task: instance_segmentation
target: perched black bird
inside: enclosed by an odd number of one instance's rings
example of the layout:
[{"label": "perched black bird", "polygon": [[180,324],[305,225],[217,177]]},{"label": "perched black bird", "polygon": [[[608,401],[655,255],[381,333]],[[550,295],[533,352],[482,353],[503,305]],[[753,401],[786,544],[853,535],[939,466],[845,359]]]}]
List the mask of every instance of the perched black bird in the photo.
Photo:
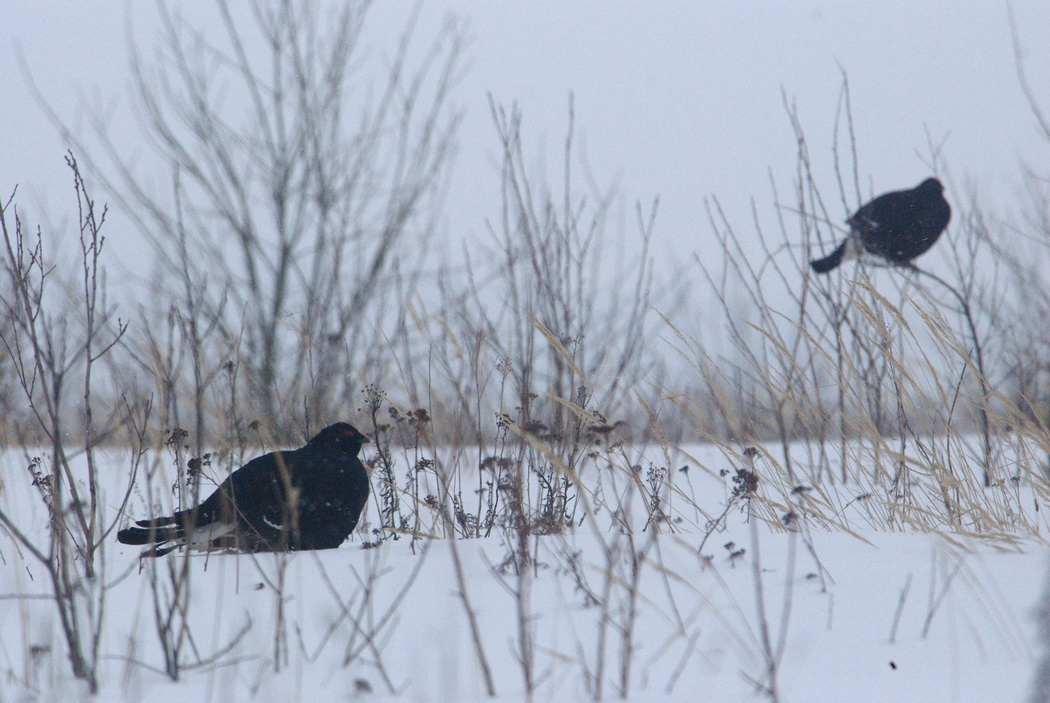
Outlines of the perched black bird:
[{"label": "perched black bird", "polygon": [[322,430],[300,449],[274,452],[255,458],[234,472],[204,501],[194,509],[176,512],[173,516],[140,521],[135,526],[119,531],[117,537],[121,543],[136,545],[152,544],[141,556],[161,556],[184,545],[203,550],[230,548],[248,552],[336,548],[342,544],[356,526],[369,494],[368,475],[357,455],[367,438],[348,423],[336,423]]},{"label": "perched black bird", "polygon": [[929,178],[913,189],[883,194],[860,208],[848,221],[851,231],[847,239],[825,258],[810,262],[816,273],[826,273],[837,267],[845,257],[859,255],[863,250],[882,257],[895,264],[905,264],[928,250],[936,241],[947,226],[951,215],[950,206],[943,196],[943,185],[936,178]]}]

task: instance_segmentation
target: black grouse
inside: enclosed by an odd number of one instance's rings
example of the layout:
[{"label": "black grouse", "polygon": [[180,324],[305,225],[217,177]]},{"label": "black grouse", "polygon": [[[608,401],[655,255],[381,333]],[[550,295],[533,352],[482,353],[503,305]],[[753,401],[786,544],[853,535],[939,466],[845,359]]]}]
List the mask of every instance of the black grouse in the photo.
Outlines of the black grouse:
[{"label": "black grouse", "polygon": [[177,512],[172,516],[137,522],[135,526],[119,531],[117,537],[121,543],[136,545],[152,545],[141,556],[161,556],[184,545],[203,550],[228,549],[250,552],[336,548],[343,543],[355,527],[369,495],[368,475],[357,455],[368,438],[348,423],[337,423],[323,429],[301,449],[275,452],[255,458],[231,474],[208,498],[193,509]]},{"label": "black grouse", "polygon": [[932,247],[947,226],[951,215],[951,209],[943,194],[943,185],[935,178],[928,178],[914,189],[883,194],[863,206],[847,221],[851,231],[847,239],[825,258],[810,262],[816,273],[826,273],[837,267],[846,257],[859,255],[863,250],[899,265],[906,264]]}]

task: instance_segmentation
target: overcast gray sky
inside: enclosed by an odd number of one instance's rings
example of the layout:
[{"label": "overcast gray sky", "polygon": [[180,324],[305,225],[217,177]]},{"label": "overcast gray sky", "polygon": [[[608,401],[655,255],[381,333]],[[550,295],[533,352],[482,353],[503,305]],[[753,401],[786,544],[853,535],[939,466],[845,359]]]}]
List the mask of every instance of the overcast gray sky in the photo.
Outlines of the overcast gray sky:
[{"label": "overcast gray sky", "polygon": [[[956,188],[975,183],[985,200],[998,208],[1012,205],[1020,188],[1020,159],[1039,165],[1050,163],[1050,145],[1041,139],[1018,86],[1006,3],[990,2],[596,2],[478,0],[474,2],[435,2],[424,5],[423,26],[437,26],[445,13],[456,12],[469,24],[471,69],[455,96],[465,113],[456,168],[450,186],[446,231],[452,236],[483,236],[485,219],[499,215],[496,146],[486,96],[490,91],[501,104],[517,100],[524,112],[526,137],[537,154],[546,147],[550,164],[557,164],[565,129],[567,94],[575,93],[578,137],[598,183],[619,182],[627,204],[661,197],[656,243],[679,259],[701,249],[707,235],[702,198],[716,194],[742,226],[749,222],[748,199],[755,197],[764,216],[771,216],[769,172],[786,188],[795,170],[795,144],[782,103],[782,90],[796,102],[827,188],[832,188],[831,134],[840,84],[840,64],[850,78],[862,180],[876,192],[911,187],[929,174],[917,151],[926,153],[926,133],[943,142],[947,175]],[[113,130],[122,133],[129,82],[126,45],[127,8],[124,3],[27,2],[5,4],[0,33],[0,193],[20,183],[23,203],[70,211],[69,178],[62,160],[66,146],[32,98],[18,63],[21,52],[37,85],[61,117],[76,128],[84,103],[111,106]],[[1028,74],[1037,94],[1050,97],[1050,1],[1015,3]],[[370,30],[382,45],[402,28],[408,3],[383,3],[374,8]],[[135,4],[131,31],[145,48],[154,43],[155,11],[151,2]],[[210,16],[206,3],[180,2],[183,14]]]}]

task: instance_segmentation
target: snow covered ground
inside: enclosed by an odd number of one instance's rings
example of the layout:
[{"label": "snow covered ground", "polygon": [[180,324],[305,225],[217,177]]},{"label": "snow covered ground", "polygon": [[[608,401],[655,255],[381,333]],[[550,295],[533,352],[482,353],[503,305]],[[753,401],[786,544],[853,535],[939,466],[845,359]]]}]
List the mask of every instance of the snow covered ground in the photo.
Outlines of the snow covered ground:
[{"label": "snow covered ground", "polygon": [[[1034,529],[988,537],[963,536],[952,530],[881,529],[871,524],[873,495],[856,501],[857,486],[821,483],[820,501],[834,497],[838,528],[808,515],[812,491],[789,492],[792,530],[770,517],[786,504],[760,458],[755,498],[731,501],[733,472],[722,451],[705,445],[671,458],[675,469],[666,477],[661,496],[670,520],[648,525],[644,482],[594,474],[605,496],[620,495],[621,513],[611,514],[595,489],[573,532],[530,537],[523,548],[512,530],[470,541],[391,539],[374,548],[363,548],[378,520],[375,502],[360,532],[339,550],[288,555],[174,555],[140,563],[136,548],[105,542],[105,609],[99,649],[99,701],[462,701],[486,699],[486,666],[498,700],[528,700],[526,676],[531,679],[533,700],[738,701],[768,700],[773,689],[781,701],[1025,701],[1042,651],[1036,633],[1036,609],[1048,568],[1039,505],[1020,488],[1012,505]],[[91,700],[84,684],[73,677],[48,580],[33,556],[0,531],[0,702]],[[23,530],[46,530],[46,513],[23,475],[25,457],[11,450],[4,455],[0,504]],[[168,656],[178,680],[168,676],[158,623],[165,623],[177,655]],[[173,609],[174,582],[185,565],[188,589]],[[518,572],[524,548],[531,563]]]}]

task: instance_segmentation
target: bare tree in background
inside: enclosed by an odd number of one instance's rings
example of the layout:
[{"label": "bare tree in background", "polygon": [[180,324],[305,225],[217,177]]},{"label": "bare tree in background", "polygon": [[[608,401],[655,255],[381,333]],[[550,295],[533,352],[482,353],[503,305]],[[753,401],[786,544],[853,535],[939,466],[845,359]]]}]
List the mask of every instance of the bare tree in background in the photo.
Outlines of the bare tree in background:
[{"label": "bare tree in background", "polygon": [[610,237],[626,243],[629,235],[614,231],[615,188],[585,196],[575,192],[575,115],[570,98],[568,128],[563,153],[561,190],[528,173],[522,135],[522,116],[519,109],[490,105],[501,150],[501,219],[489,225],[494,245],[488,258],[495,265],[491,278],[479,282],[473,278],[475,267],[467,260],[471,277],[460,296],[450,301],[448,317],[458,318],[485,341],[506,364],[520,409],[522,427],[542,421],[550,435],[567,435],[579,427],[579,418],[559,401],[549,401],[545,393],[583,408],[601,408],[603,412],[623,411],[623,400],[636,392],[652,361],[644,356],[648,317],[651,311],[652,265],[650,247],[658,203],[636,207],[637,237],[615,261],[607,255]]},{"label": "bare tree in background", "polygon": [[330,6],[303,0],[252,3],[249,8],[217,0],[218,29],[207,33],[195,27],[174,8],[160,4],[163,45],[151,61],[144,61],[139,44],[131,47],[134,93],[152,147],[170,166],[170,175],[158,179],[172,195],[158,196],[134,168],[122,143],[98,124],[102,144],[117,170],[107,184],[167,265],[162,282],[180,307],[198,311],[204,321],[220,315],[214,367],[239,355],[255,417],[266,429],[312,423],[336,410],[338,398],[348,396],[354,372],[374,359],[362,330],[384,312],[386,279],[400,274],[399,258],[407,242],[421,256],[431,231],[458,118],[450,103],[450,91],[459,76],[463,31],[449,18],[424,52],[414,48],[418,7],[378,79],[361,68],[374,62],[363,51],[370,2],[349,2]]},{"label": "bare tree in background", "polygon": [[[1050,336],[1047,332],[1046,321],[1050,313],[1050,277],[1047,273],[1050,262],[1050,173],[1042,163],[1024,165],[1026,187],[1029,203],[1019,222],[996,223],[998,227],[985,229],[987,242],[1004,263],[1005,281],[1013,293],[1013,309],[1006,315],[1001,308],[992,313],[999,320],[1010,320],[1012,324],[1004,324],[1002,334],[1008,337],[1012,357],[1008,362],[1011,397],[1026,415],[1044,428],[1050,428]],[[1010,18],[1017,74],[1021,89],[1043,140],[1050,145],[1050,110],[1040,100],[1041,96],[1033,90],[1024,67],[1025,51],[1015,19],[1010,9]],[[1050,456],[1046,456],[1045,471],[1050,475]]]}]

